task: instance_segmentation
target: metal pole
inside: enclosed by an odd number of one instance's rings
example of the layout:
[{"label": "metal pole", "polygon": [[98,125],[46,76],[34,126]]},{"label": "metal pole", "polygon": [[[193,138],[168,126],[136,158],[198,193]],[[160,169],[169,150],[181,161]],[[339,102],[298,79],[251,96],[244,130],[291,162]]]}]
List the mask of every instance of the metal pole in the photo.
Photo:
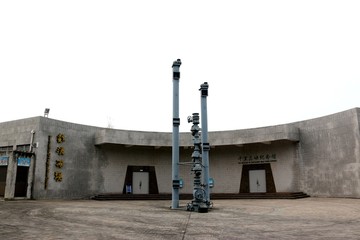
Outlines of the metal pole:
[{"label": "metal pole", "polygon": [[204,189],[206,193],[206,201],[210,203],[210,197],[209,176],[209,154],[210,146],[208,140],[208,133],[207,112],[207,102],[208,90],[209,86],[207,82],[205,82],[200,86],[201,96],[201,135],[202,141],[201,139],[202,145],[202,163],[204,168],[203,175],[203,179]]},{"label": "metal pole", "polygon": [[179,190],[180,186],[179,173],[179,127],[180,123],[179,112],[179,85],[180,73],[179,69],[181,64],[181,60],[177,58],[177,61],[174,61],[172,66],[173,70],[173,122],[172,145],[172,203],[171,208],[174,209],[179,208]]},{"label": "metal pole", "polygon": [[35,131],[33,130],[31,130],[31,138],[30,143],[29,152],[32,152],[34,144],[34,137]]}]

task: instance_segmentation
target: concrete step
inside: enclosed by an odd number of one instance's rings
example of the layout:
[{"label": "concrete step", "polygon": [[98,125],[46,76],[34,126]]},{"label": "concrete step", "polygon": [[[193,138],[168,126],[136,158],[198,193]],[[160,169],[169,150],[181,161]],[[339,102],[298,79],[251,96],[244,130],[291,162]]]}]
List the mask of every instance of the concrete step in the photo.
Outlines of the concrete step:
[{"label": "concrete step", "polygon": [[[301,192],[283,192],[281,193],[239,193],[235,194],[223,193],[214,193],[210,195],[211,200],[222,199],[295,199],[311,197],[305,193]],[[172,196],[171,194],[118,194],[114,193],[112,194],[99,194],[91,197],[91,199],[96,200],[102,201],[109,200],[171,200]],[[180,200],[190,200],[193,198],[192,194],[180,194]]]}]

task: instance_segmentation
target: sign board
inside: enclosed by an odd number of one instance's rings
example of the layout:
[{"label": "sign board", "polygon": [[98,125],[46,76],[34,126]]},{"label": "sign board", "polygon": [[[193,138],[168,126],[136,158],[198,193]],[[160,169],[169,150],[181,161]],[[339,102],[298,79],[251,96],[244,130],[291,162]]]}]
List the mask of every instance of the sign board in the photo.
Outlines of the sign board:
[{"label": "sign board", "polygon": [[262,154],[248,154],[239,156],[238,160],[239,160],[238,164],[258,164],[276,162],[277,160],[277,158],[275,153],[269,154],[271,153],[264,153]]},{"label": "sign board", "polygon": [[7,166],[8,164],[9,157],[7,156],[0,156],[0,166]]},{"label": "sign board", "polygon": [[19,157],[17,160],[17,164],[18,166],[22,166],[29,167],[30,166],[31,158],[25,157]]}]

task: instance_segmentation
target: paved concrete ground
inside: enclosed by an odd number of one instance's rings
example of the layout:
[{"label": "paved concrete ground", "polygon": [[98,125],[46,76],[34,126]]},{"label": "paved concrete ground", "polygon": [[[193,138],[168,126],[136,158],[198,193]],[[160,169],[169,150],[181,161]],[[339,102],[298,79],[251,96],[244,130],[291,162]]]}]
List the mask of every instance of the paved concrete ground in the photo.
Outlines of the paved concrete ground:
[{"label": "paved concrete ground", "polygon": [[[173,240],[194,239],[323,239],[360,239],[360,199],[341,199],[307,198],[295,200],[215,200],[213,209],[207,213],[188,212],[183,209],[177,210],[170,210],[171,201],[95,201],[89,200],[67,201],[54,200],[50,201],[28,201],[24,200],[8,201],[0,201],[0,239],[145,239],[169,239]],[[181,206],[185,207],[187,201],[181,201]]]}]

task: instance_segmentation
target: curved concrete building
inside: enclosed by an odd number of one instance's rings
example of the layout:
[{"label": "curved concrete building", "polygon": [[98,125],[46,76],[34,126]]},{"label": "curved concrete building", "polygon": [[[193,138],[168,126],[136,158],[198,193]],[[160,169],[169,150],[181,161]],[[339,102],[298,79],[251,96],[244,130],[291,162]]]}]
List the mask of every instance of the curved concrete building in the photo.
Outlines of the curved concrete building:
[{"label": "curved concrete building", "polygon": [[[42,117],[36,117],[0,123],[0,197],[11,199],[18,197],[38,199],[51,199],[55,198],[68,199],[88,198],[93,195],[114,193],[119,194],[170,194],[172,190],[171,169],[171,133],[118,130],[81,125]],[[209,133],[210,151],[210,176],[216,181],[211,193],[279,193],[304,192],[312,196],[341,197],[351,197],[360,198],[360,109],[356,108],[342,112],[314,119],[280,125],[250,129],[212,132]],[[180,133],[180,164],[191,161],[193,141],[190,133]],[[192,177],[189,165],[183,164],[180,168],[180,175],[185,184],[179,193],[192,193]]]}]

